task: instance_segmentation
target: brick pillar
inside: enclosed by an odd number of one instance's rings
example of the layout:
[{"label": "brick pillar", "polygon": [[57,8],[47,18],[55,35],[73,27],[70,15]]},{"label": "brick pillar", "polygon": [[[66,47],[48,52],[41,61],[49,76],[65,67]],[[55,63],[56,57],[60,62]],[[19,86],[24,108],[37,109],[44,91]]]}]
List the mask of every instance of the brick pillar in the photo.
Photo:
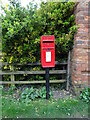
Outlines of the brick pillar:
[{"label": "brick pillar", "polygon": [[89,10],[90,10],[88,1],[82,0],[81,1],[80,3],[79,1],[75,7],[75,11],[74,11],[76,23],[78,25],[79,23],[79,27],[77,32],[74,37],[74,45],[71,55],[72,53],[71,58],[71,74],[72,82],[74,86],[81,85],[79,86],[84,85],[84,86],[86,85],[87,86],[89,84],[90,80],[90,68],[89,64],[88,64],[90,60],[89,56],[90,52],[90,44],[89,46],[90,41],[89,37],[90,33],[89,34],[90,30],[89,32],[90,25],[89,20]]}]

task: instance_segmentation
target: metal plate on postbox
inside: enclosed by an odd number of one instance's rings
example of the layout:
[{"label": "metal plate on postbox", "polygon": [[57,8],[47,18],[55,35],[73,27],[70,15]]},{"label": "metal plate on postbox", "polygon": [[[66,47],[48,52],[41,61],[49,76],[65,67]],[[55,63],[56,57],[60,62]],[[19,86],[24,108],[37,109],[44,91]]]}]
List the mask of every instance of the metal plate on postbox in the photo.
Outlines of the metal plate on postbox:
[{"label": "metal plate on postbox", "polygon": [[46,52],[46,62],[51,62],[51,52]]}]

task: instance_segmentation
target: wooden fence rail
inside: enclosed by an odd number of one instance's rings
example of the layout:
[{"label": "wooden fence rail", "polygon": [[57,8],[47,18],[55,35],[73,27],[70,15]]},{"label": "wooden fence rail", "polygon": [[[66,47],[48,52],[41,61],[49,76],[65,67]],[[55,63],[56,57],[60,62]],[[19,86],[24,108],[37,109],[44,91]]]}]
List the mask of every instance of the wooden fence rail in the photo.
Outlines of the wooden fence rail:
[{"label": "wooden fence rail", "polygon": [[[47,82],[44,80],[40,80],[42,81],[33,80],[35,81],[0,81],[0,84],[45,84]],[[50,83],[63,83],[67,81],[64,79],[60,80],[50,80]]]},{"label": "wooden fence rail", "polygon": [[[19,66],[23,65],[27,65],[34,66],[41,65],[41,63],[40,62],[32,63],[25,63],[27,64],[23,63],[25,64],[17,63],[11,63],[3,62],[1,63],[0,61],[0,65],[3,65],[1,66],[6,65],[21,65]],[[67,65],[67,64],[66,60],[65,62],[61,62],[61,63],[57,61],[55,61],[55,65]]]},{"label": "wooden fence rail", "polygon": [[[20,71],[8,72],[9,71],[3,72],[4,71],[0,72],[0,75],[10,75],[15,74],[13,75],[25,74],[29,74],[34,75],[39,74],[37,75],[44,74],[45,74],[45,71]],[[66,72],[66,70],[50,70],[50,73],[48,74],[65,74]]]}]

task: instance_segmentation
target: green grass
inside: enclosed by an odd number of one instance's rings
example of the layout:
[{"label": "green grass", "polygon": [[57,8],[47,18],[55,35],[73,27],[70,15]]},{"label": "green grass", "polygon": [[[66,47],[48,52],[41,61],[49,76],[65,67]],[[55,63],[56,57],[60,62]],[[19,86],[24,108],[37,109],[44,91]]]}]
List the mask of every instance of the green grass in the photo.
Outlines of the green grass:
[{"label": "green grass", "polygon": [[6,96],[6,95],[2,97],[2,117],[5,118],[62,118],[79,117],[87,117],[88,115],[88,104],[86,104],[86,103],[82,101],[77,98],[71,99],[70,98],[66,99],[61,99],[55,100],[51,99],[47,101],[48,100],[43,99],[39,99],[34,101],[31,101],[28,103],[27,104],[21,101],[15,100],[17,99],[12,98],[12,96]]}]

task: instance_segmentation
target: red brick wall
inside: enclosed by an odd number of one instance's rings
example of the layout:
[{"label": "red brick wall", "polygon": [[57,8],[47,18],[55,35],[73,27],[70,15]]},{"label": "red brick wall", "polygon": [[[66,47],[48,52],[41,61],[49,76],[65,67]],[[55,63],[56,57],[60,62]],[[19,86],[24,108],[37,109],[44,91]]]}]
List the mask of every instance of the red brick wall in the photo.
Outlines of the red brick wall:
[{"label": "red brick wall", "polygon": [[82,84],[84,85],[88,85],[88,83],[90,80],[90,67],[89,63],[90,59],[89,55],[90,53],[90,49],[89,42],[90,44],[89,34],[90,36],[89,30],[90,26],[89,19],[89,12],[90,8],[89,7],[89,3],[84,0],[82,0],[82,2],[77,3],[77,5],[75,7],[75,11],[74,11],[76,20],[76,24],[79,24],[79,27],[77,32],[74,37],[74,47],[71,54],[71,75],[72,81],[74,85]]}]

